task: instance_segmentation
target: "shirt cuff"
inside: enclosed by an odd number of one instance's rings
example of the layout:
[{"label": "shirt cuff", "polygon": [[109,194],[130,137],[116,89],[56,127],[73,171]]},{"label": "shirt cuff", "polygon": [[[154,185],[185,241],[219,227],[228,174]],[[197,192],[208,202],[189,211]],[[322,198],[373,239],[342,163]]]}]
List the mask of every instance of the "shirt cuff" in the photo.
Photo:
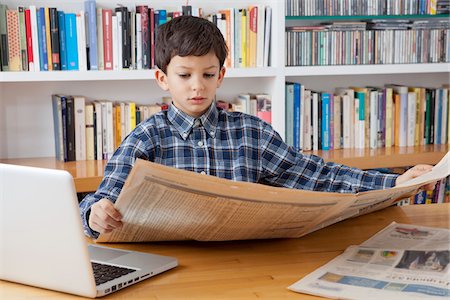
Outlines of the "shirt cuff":
[{"label": "shirt cuff", "polygon": [[91,211],[90,207],[85,213],[85,215],[83,219],[83,225],[85,234],[90,237],[95,239],[98,238],[99,234],[100,233],[90,228],[88,221],[90,216]]}]

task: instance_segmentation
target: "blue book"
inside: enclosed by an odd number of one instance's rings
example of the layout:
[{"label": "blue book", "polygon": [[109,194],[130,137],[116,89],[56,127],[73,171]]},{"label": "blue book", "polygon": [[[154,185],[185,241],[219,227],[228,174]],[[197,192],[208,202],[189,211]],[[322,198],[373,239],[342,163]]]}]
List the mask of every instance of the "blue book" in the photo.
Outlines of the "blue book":
[{"label": "blue book", "polygon": [[89,48],[89,62],[90,70],[98,70],[98,64],[97,41],[97,31],[96,8],[96,0],[87,0],[84,2],[86,14],[87,32],[88,36],[87,37],[87,44]]},{"label": "blue book", "polygon": [[331,115],[330,108],[330,94],[328,93],[322,93],[322,131],[321,135],[322,139],[322,150],[329,150],[330,148],[330,113]]},{"label": "blue book", "polygon": [[294,83],[294,104],[293,108],[294,112],[293,137],[294,137],[293,142],[293,146],[297,148],[301,148],[301,143],[300,138],[301,128],[300,124],[301,120],[300,110],[301,104],[301,84],[297,83]]},{"label": "blue book", "polygon": [[65,26],[65,15],[63,11],[58,11],[59,34],[60,48],[60,52],[61,70],[67,70],[67,54]]},{"label": "blue book", "polygon": [[158,9],[159,15],[158,25],[162,25],[166,23],[167,21],[167,11],[163,9],[160,9],[159,11]]},{"label": "blue book", "polygon": [[66,13],[65,16],[65,28],[66,48],[67,66],[67,70],[79,70],[78,55],[77,37],[76,20],[76,14],[72,13]]},{"label": "blue book", "polygon": [[45,15],[45,8],[41,7],[37,12],[37,16],[38,36],[39,54],[40,66],[40,70],[43,71],[48,71],[48,58],[47,45],[46,36]]}]

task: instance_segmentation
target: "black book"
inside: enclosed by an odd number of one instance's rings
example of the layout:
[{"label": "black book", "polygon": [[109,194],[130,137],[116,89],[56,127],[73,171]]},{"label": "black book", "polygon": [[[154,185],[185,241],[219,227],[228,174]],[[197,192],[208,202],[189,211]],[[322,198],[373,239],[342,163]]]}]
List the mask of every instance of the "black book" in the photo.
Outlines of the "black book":
[{"label": "black book", "polygon": [[75,135],[75,118],[74,105],[74,101],[73,97],[67,95],[66,100],[66,133],[67,141],[66,139],[67,151],[67,161],[74,161],[76,160]]},{"label": "black book", "polygon": [[57,9],[55,8],[51,8],[49,9],[50,21],[50,28],[51,44],[52,58],[52,62],[53,70],[61,70],[60,55],[59,31],[58,14]]},{"label": "black book", "polygon": [[119,12],[121,13],[122,41],[122,68],[128,68],[130,67],[131,57],[131,51],[130,47],[131,41],[131,36],[129,16],[127,7],[120,6],[120,7],[115,8],[116,13]]}]

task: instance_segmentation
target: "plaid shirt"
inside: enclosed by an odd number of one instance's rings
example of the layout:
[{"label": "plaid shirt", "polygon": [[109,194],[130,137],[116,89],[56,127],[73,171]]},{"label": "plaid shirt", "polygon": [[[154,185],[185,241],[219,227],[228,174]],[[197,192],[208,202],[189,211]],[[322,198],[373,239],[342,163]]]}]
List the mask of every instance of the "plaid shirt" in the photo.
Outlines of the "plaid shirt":
[{"label": "plaid shirt", "polygon": [[384,174],[373,171],[365,171],[329,162],[325,163],[319,156],[303,154],[296,149],[287,145],[270,125],[256,117],[237,112],[228,112],[217,109],[213,103],[207,112],[198,119],[188,116],[173,105],[167,110],[156,114],[138,125],[125,139],[108,162],[104,174],[103,180],[95,193],[87,195],[80,204],[82,219],[86,234],[95,237],[99,234],[89,228],[88,221],[91,205],[103,198],[107,198],[115,202],[136,159],[140,158],[168,166],[237,181],[244,181],[280,187],[331,192],[353,193],[370,190],[387,188],[394,186],[397,175]]}]

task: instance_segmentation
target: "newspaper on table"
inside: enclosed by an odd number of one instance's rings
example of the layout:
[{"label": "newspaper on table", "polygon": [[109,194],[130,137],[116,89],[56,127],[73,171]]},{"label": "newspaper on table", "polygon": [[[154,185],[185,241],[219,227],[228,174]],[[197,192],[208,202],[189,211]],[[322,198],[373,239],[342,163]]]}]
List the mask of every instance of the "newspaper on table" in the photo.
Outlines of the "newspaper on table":
[{"label": "newspaper on table", "polygon": [[354,194],[320,192],[274,187],[253,183],[232,181],[173,168],[138,159],[135,163],[114,206],[122,213],[123,227],[108,234],[101,234],[96,242],[131,242],[185,240],[214,241],[253,239],[284,238],[297,238],[347,218],[364,214],[390,206],[398,200],[415,194],[421,186],[438,180],[450,175],[450,151],[442,160],[429,172],[405,184],[388,189],[371,191]]},{"label": "newspaper on table", "polygon": [[349,246],[344,253],[287,288],[294,291],[332,298],[347,299],[394,299],[398,300],[425,299],[450,299],[450,230],[404,224],[398,224],[394,222],[387,227],[359,246]]}]

